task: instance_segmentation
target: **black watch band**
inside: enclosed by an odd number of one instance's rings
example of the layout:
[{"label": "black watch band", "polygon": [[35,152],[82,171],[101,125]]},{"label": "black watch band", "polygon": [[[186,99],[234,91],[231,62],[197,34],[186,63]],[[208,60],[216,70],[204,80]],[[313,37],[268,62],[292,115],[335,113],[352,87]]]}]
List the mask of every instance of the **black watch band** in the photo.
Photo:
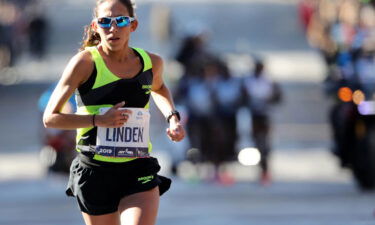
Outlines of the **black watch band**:
[{"label": "black watch band", "polygon": [[176,110],[173,111],[172,110],[166,118],[167,122],[169,123],[172,116],[175,115],[176,115],[178,120],[180,121],[181,120],[180,113]]}]

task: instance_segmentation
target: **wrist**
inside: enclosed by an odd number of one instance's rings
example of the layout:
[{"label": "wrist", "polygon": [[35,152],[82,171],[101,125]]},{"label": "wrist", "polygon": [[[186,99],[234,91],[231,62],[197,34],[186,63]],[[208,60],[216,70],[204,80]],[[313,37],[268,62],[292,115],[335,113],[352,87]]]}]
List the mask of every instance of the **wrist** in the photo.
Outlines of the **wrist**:
[{"label": "wrist", "polygon": [[181,120],[180,113],[176,110],[171,111],[167,116],[166,119],[169,124],[172,120],[174,122],[179,122]]},{"label": "wrist", "polygon": [[99,121],[100,119],[100,115],[97,114],[93,114],[91,120],[92,124],[90,124],[94,127],[99,127],[100,121]]},{"label": "wrist", "polygon": [[91,120],[92,126],[95,127],[97,126],[96,118],[97,120],[96,115],[97,114],[93,114]]},{"label": "wrist", "polygon": [[175,115],[174,115],[170,118],[169,123],[169,124],[173,124],[171,123],[175,124],[180,122],[180,119]]}]

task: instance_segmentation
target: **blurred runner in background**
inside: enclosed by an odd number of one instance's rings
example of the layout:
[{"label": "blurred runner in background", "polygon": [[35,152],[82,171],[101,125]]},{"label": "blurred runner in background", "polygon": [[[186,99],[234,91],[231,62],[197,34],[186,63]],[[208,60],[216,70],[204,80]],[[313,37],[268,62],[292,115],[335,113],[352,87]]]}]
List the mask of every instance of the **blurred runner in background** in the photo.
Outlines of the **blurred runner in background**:
[{"label": "blurred runner in background", "polygon": [[232,75],[226,63],[219,59],[216,64],[218,74],[213,87],[214,116],[215,122],[213,123],[214,131],[212,139],[216,142],[212,147],[216,147],[214,149],[210,149],[212,152],[212,161],[215,167],[215,180],[222,184],[231,184],[234,180],[232,174],[230,174],[225,166],[226,161],[227,162],[237,161],[237,156],[236,145],[238,140],[237,125],[237,121],[236,119],[237,113],[242,103],[243,98],[241,90],[241,79]]},{"label": "blurred runner in background", "polygon": [[243,83],[246,96],[246,104],[250,111],[252,124],[252,135],[255,146],[260,152],[261,155],[260,168],[261,169],[259,178],[262,185],[269,185],[271,181],[271,176],[269,166],[269,157],[271,150],[270,136],[271,130],[271,122],[270,113],[271,105],[280,102],[282,95],[281,90],[277,83],[270,80],[264,73],[264,64],[261,60],[256,60],[254,70],[246,77],[244,79]]}]

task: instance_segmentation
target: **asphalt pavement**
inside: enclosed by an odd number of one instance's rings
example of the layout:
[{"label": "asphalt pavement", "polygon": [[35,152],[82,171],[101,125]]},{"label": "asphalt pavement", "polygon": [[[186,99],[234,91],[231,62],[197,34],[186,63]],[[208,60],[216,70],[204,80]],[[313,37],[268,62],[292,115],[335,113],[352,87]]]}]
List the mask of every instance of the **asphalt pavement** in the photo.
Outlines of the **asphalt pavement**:
[{"label": "asphalt pavement", "polygon": [[[266,188],[260,186],[254,182],[243,182],[230,186],[220,186],[212,183],[202,182],[191,182],[183,181],[174,177],[171,190],[162,196],[157,224],[162,225],[174,224],[189,225],[195,224],[206,225],[287,225],[367,225],[374,224],[373,203],[375,198],[373,194],[358,192],[352,184],[332,182],[277,182]],[[66,177],[46,177],[39,179],[0,182],[0,225],[73,225],[84,224],[74,198],[67,198],[64,193],[66,182]]]}]

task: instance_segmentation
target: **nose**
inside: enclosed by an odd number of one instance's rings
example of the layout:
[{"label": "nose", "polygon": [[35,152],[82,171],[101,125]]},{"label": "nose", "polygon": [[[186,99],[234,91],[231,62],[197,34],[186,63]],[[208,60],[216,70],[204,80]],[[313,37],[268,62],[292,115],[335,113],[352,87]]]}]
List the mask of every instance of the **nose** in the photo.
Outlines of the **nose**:
[{"label": "nose", "polygon": [[117,25],[114,20],[113,22],[112,20],[111,25],[109,31],[111,31],[112,32],[117,30]]}]

